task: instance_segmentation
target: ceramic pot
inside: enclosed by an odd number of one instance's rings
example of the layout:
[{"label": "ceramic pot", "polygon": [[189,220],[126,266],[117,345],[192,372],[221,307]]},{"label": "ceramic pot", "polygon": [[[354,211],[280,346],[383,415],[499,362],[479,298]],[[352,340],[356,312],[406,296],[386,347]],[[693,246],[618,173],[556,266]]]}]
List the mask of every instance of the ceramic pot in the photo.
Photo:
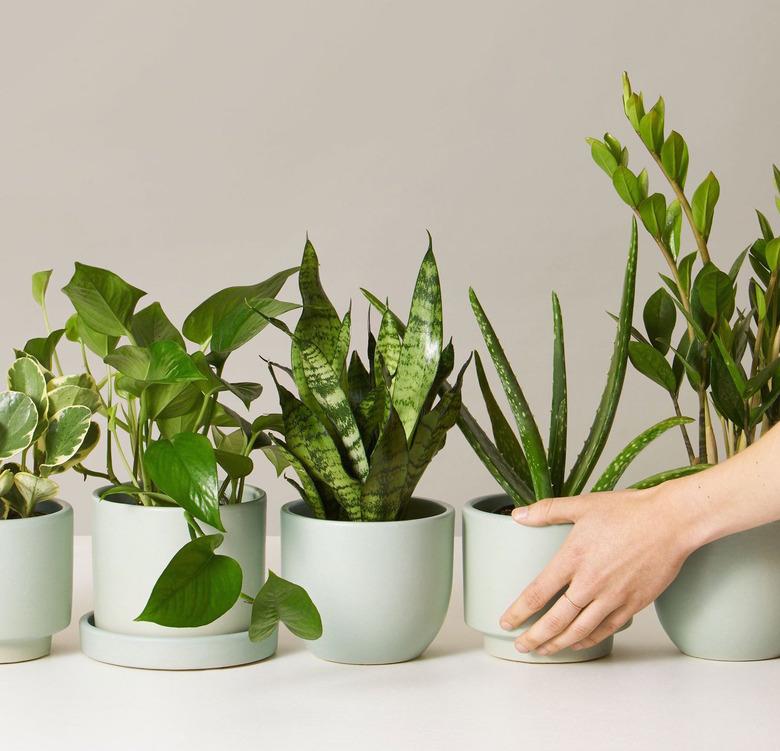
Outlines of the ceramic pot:
[{"label": "ceramic pot", "polygon": [[0,663],[17,662],[39,658],[49,654],[53,634],[67,627],[71,616],[73,557],[73,514],[71,506],[59,499],[39,503],[36,509],[38,515],[30,518],[0,521],[0,629]]},{"label": "ceramic pot", "polygon": [[483,634],[485,651],[496,657],[514,661],[540,663],[578,662],[596,659],[607,655],[612,651],[613,637],[608,638],[592,648],[576,651],[565,649],[554,655],[542,656],[531,653],[519,653],[514,646],[514,640],[544,614],[547,608],[528,620],[522,627],[513,631],[504,631],[499,625],[499,619],[506,609],[551,560],[563,544],[572,526],[568,524],[534,528],[522,526],[514,522],[510,516],[492,513],[512,503],[507,495],[492,495],[471,500],[463,509],[463,548],[465,621],[469,626]]},{"label": "ceramic pot", "polygon": [[281,509],[282,575],[305,588],[320,611],[324,634],[316,641],[306,642],[307,648],[317,656],[330,661],[355,664],[382,664],[408,661],[422,654],[439,632],[446,616],[452,586],[454,510],[449,505],[429,500],[412,499],[406,520],[389,522],[348,522],[315,519],[303,501],[288,503]]},{"label": "ceramic pot", "polygon": [[732,535],[704,546],[689,556],[675,580],[657,600],[655,606],[661,623],[668,636],[681,651],[690,656],[716,660],[743,661],[768,659],[780,656],[780,521]]}]

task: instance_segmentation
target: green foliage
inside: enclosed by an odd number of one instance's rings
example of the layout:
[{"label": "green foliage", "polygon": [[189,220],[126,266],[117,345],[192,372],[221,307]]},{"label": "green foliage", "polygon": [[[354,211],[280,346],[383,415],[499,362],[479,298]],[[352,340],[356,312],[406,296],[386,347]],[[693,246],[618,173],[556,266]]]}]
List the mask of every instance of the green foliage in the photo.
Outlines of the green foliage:
[{"label": "green foliage", "polygon": [[349,354],[349,313],[341,319],[322,287],[316,250],[307,238],[298,278],[304,308],[293,333],[277,320],[271,321],[291,336],[292,378],[297,390],[297,396],[276,380],[282,413],[276,445],[299,479],[289,479],[317,517],[356,521],[386,521],[402,518],[423,472],[445,444],[447,431],[456,423],[460,410],[461,372],[454,387],[443,389],[453,367],[454,356],[451,344],[443,346],[442,309],[439,276],[431,243],[423,260],[414,289],[408,321],[404,323],[374,295],[364,294],[382,316],[377,338],[369,334],[367,366],[356,352]]},{"label": "green foliage", "polygon": [[316,607],[304,589],[277,576],[273,571],[269,571],[267,580],[254,599],[249,636],[252,641],[260,641],[271,635],[279,622],[283,622],[294,635],[307,640],[317,640],[322,634],[322,621]]}]

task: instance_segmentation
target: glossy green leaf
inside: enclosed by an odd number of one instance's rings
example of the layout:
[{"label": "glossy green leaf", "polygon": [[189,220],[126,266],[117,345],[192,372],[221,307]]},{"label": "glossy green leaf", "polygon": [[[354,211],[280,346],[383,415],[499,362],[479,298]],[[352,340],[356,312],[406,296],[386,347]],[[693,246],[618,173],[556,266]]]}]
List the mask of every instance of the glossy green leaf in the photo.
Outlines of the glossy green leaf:
[{"label": "glossy green leaf", "polygon": [[626,167],[618,166],[612,175],[613,185],[618,194],[624,202],[633,208],[637,208],[642,200],[642,191],[637,177]]},{"label": "glossy green leaf", "polygon": [[[735,304],[735,295],[733,282],[727,274],[721,271],[712,263],[706,263],[694,281],[691,294],[691,305],[695,318],[698,310],[702,310],[712,319],[723,318],[728,321],[733,313]],[[701,325],[705,322],[698,318],[697,322]]]},{"label": "glossy green leaf", "polygon": [[90,351],[103,358],[114,350],[119,340],[118,336],[107,336],[90,328],[76,312],[66,321],[65,333],[68,340],[75,342],[80,342]]},{"label": "glossy green leaf", "polygon": [[689,157],[688,148],[682,136],[677,132],[673,130],[666,139],[663,144],[660,155],[662,164],[666,174],[670,177],[682,188],[684,188],[687,175]]},{"label": "glossy green leaf", "polygon": [[143,383],[178,383],[204,380],[204,376],[196,366],[192,359],[180,345],[172,341],[163,340],[154,342],[148,347],[141,347],[133,345],[123,345],[105,358],[105,362],[127,377]]},{"label": "glossy green leaf", "polygon": [[714,174],[710,172],[693,194],[691,205],[694,224],[706,242],[709,237],[713,221],[715,207],[719,198],[720,188],[718,181]]},{"label": "glossy green leaf", "polygon": [[660,97],[656,105],[642,117],[639,123],[639,134],[642,140],[650,151],[656,154],[660,153],[664,140],[663,132],[664,128],[664,106],[663,99]]},{"label": "glossy green leaf", "polygon": [[43,307],[45,302],[45,298],[51,275],[52,275],[52,269],[35,272],[32,276],[32,295],[34,300],[39,306]]},{"label": "glossy green leaf", "polygon": [[597,139],[589,138],[587,141],[591,148],[591,155],[595,163],[611,178],[618,165],[618,160],[609,148],[609,147]]},{"label": "glossy green leaf", "polygon": [[233,479],[247,477],[252,471],[254,467],[252,459],[248,456],[219,449],[215,449],[215,457],[220,467],[225,471],[227,475]]},{"label": "glossy green leaf", "polygon": [[554,343],[553,344],[553,371],[552,396],[548,450],[548,460],[550,468],[550,475],[554,494],[558,496],[563,490],[567,445],[568,405],[563,320],[559,301],[557,295],[552,293]]},{"label": "glossy green leaf", "polygon": [[676,323],[676,307],[671,297],[663,288],[659,288],[648,299],[643,310],[643,320],[649,341],[660,353],[665,355],[669,350],[671,339]]},{"label": "glossy green leaf", "polygon": [[409,456],[405,431],[396,410],[392,409],[371,457],[371,466],[361,490],[361,514],[363,521],[391,521],[397,518],[402,507],[407,479]]},{"label": "glossy green leaf", "polygon": [[30,397],[36,406],[39,418],[45,417],[48,409],[48,399],[47,384],[43,373],[34,360],[28,357],[23,357],[15,360],[9,368],[7,378],[9,390],[23,393]]},{"label": "glossy green leaf", "polygon": [[747,417],[745,401],[739,392],[724,362],[715,349],[710,360],[710,388],[713,402],[719,414],[739,426],[744,426]]},{"label": "glossy green leaf", "polygon": [[638,210],[643,223],[648,232],[656,239],[662,239],[666,226],[666,208],[665,197],[659,193],[655,193],[643,200],[639,205]]},{"label": "glossy green leaf", "polygon": [[29,339],[24,346],[24,352],[32,356],[48,370],[51,370],[54,353],[58,344],[65,332],[65,329],[55,329],[47,337],[38,337]]},{"label": "glossy green leaf", "polygon": [[49,422],[44,438],[45,448],[45,461],[42,465],[43,469],[49,471],[66,462],[77,452],[85,438],[90,426],[92,413],[90,409],[82,405],[65,406],[52,416]]},{"label": "glossy green leaf", "polygon": [[151,346],[154,342],[165,341],[170,341],[174,342],[184,349],[185,345],[184,339],[165,313],[157,301],[134,314],[130,328],[136,344],[143,347]]},{"label": "glossy green leaf", "polygon": [[194,433],[181,433],[170,438],[153,441],[146,450],[143,460],[146,471],[155,485],[194,517],[224,532],[220,516],[216,457],[208,438]]},{"label": "glossy green leaf", "polygon": [[273,318],[300,307],[296,304],[277,300],[272,298],[255,296],[247,299],[244,304],[238,304],[226,312],[214,325],[210,347],[213,352],[226,353],[232,352],[250,341],[269,324],[267,318]]},{"label": "glossy green leaf", "polygon": [[633,366],[641,373],[671,393],[676,393],[677,383],[671,366],[662,354],[656,349],[648,344],[632,341],[629,345],[629,357]]},{"label": "glossy green leaf", "polygon": [[243,577],[239,563],[232,558],[214,553],[225,538],[220,533],[196,538],[185,545],[175,554],[156,582],[144,610],[136,619],[175,628],[199,627],[211,623],[230,610],[237,601],[241,592]]},{"label": "glossy green leaf", "polygon": [[[378,363],[381,356],[384,365],[391,377],[395,376],[398,368],[402,346],[398,330],[389,311],[383,314],[377,337],[374,358],[374,368],[377,373],[382,373]],[[378,382],[381,377],[377,377]]]},{"label": "glossy green leaf", "polygon": [[294,635],[307,640],[317,640],[322,634],[322,622],[318,610],[305,590],[301,587],[277,576],[273,571],[268,571],[268,578],[256,596],[253,604],[249,636],[252,641],[260,641],[271,636],[280,620]]},{"label": "glossy green leaf", "polygon": [[765,246],[764,254],[768,268],[772,272],[776,271],[780,263],[780,238],[779,238],[768,241]]},{"label": "glossy green leaf", "polygon": [[[288,464],[291,466],[298,476],[301,484],[298,488],[301,493],[302,500],[304,500],[317,518],[321,519],[325,519],[327,515],[325,506],[316,485],[314,481],[301,460],[296,457],[284,442],[275,439],[275,443],[274,448],[276,448]],[[359,501],[355,512],[359,515]],[[356,487],[358,497],[359,499],[359,489]]]},{"label": "glossy green leaf", "polygon": [[680,249],[682,222],[682,210],[679,201],[674,200],[669,203],[666,212],[666,224],[663,234],[663,240],[671,250],[672,254],[675,259],[679,258]]},{"label": "glossy green leaf", "polygon": [[766,216],[760,211],[756,210],[757,217],[762,234],[763,238],[768,241],[774,238],[774,234],[770,223]]}]

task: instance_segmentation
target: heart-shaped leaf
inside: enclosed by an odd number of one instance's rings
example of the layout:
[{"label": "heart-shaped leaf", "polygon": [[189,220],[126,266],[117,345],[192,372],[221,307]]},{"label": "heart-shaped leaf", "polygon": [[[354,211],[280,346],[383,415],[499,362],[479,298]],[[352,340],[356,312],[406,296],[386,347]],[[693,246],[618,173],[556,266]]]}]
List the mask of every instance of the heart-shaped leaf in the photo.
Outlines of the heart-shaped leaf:
[{"label": "heart-shaped leaf", "polygon": [[65,329],[56,329],[50,333],[47,337],[39,337],[29,339],[24,346],[24,352],[30,355],[43,365],[47,370],[51,370],[52,365],[52,361],[56,347],[65,332]]},{"label": "heart-shaped leaf", "polygon": [[15,487],[24,500],[26,511],[25,516],[29,516],[34,511],[35,507],[39,502],[50,499],[55,497],[59,491],[57,483],[50,479],[41,477],[27,472],[17,472],[13,479]]},{"label": "heart-shaped leaf", "polygon": [[71,459],[81,446],[89,430],[92,413],[90,409],[82,405],[66,406],[52,416],[45,434],[45,461],[42,467],[48,472]]},{"label": "heart-shaped leaf", "polygon": [[163,340],[154,342],[148,347],[141,347],[133,345],[126,345],[118,348],[105,358],[105,362],[127,377],[143,383],[178,383],[204,380],[204,377],[185,350],[178,344],[172,341]]},{"label": "heart-shaped leaf", "polygon": [[225,354],[233,351],[247,343],[268,325],[268,318],[274,318],[299,307],[297,304],[276,300],[272,298],[256,296],[236,304],[230,309],[215,323],[210,347],[212,352],[217,352]]},{"label": "heart-shaped leaf", "polygon": [[0,392],[0,459],[7,459],[30,445],[38,422],[38,414],[36,406],[30,397],[25,394],[14,391]]},{"label": "heart-shaped leaf", "polygon": [[302,587],[286,580],[269,571],[267,580],[254,599],[249,636],[252,641],[260,641],[270,636],[281,620],[293,634],[303,639],[312,640],[318,639],[322,634],[322,622],[319,612],[309,596]]},{"label": "heart-shaped leaf", "polygon": [[119,336],[108,336],[90,328],[76,312],[67,321],[65,327],[65,335],[69,341],[80,342],[90,351],[102,358],[114,350],[119,340]]},{"label": "heart-shaped leaf", "polygon": [[44,375],[34,359],[27,357],[21,357],[14,361],[8,371],[8,385],[10,390],[23,393],[30,397],[35,404],[40,418],[46,415],[48,404],[47,384]]},{"label": "heart-shaped leaf", "polygon": [[149,346],[155,342],[162,341],[172,341],[178,344],[184,350],[186,342],[167,316],[158,302],[155,302],[134,314],[131,323],[131,331],[137,345],[142,346]]}]

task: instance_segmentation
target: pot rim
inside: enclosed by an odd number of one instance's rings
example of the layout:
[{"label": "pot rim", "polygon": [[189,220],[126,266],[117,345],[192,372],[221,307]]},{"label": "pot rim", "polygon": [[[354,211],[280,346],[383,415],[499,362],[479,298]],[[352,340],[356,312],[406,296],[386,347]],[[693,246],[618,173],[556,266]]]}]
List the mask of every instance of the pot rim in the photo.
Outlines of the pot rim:
[{"label": "pot rim", "polygon": [[20,526],[23,522],[28,524],[35,523],[40,524],[52,519],[59,518],[72,512],[73,510],[71,505],[65,501],[58,498],[53,498],[42,502],[55,504],[59,506],[56,510],[38,516],[0,520],[0,530],[7,522],[13,522]]},{"label": "pot rim", "polygon": [[280,518],[286,516],[300,520],[304,523],[313,523],[340,527],[351,526],[356,526],[361,528],[392,527],[399,525],[425,524],[443,520],[449,517],[454,517],[455,513],[454,507],[442,501],[415,496],[411,499],[440,506],[440,511],[433,515],[420,518],[366,523],[347,520],[339,520],[321,519],[311,516],[305,516],[295,512],[292,507],[302,504],[308,508],[304,500],[299,498],[284,504],[280,510]]},{"label": "pot rim", "polygon": [[[472,515],[490,519],[499,524],[513,523],[512,517],[508,515],[502,515],[487,511],[477,508],[477,504],[495,499],[506,498],[509,504],[513,505],[510,497],[505,493],[498,492],[482,495],[471,499],[465,503],[462,509],[463,516]],[[516,525],[520,528],[530,530],[544,530],[550,527],[573,526],[573,524],[567,522],[562,524],[550,525],[547,527],[525,527],[521,525]]]},{"label": "pot rim", "polygon": [[[121,507],[124,509],[129,509],[152,510],[160,512],[178,512],[182,511],[182,506],[145,506],[141,504],[124,503],[111,496],[104,499],[100,498],[99,494],[114,485],[103,485],[92,490],[91,494],[93,502],[99,505],[104,502],[109,502],[114,507]],[[253,504],[262,504],[267,502],[267,494],[265,490],[257,486],[246,484],[245,486],[244,497],[240,503],[232,504],[220,504],[220,511],[233,507],[242,507]],[[249,498],[247,497],[247,491],[254,491],[257,497]]]}]

